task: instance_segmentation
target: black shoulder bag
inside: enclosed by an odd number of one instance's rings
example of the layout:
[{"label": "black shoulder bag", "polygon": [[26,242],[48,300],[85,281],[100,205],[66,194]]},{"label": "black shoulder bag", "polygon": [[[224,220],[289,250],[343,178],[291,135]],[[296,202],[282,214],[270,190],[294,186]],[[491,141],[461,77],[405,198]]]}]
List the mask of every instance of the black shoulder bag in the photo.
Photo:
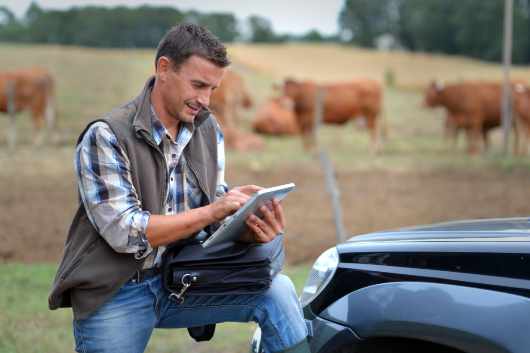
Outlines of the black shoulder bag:
[{"label": "black shoulder bag", "polygon": [[[170,292],[169,298],[181,304],[188,295],[227,295],[256,294],[264,292],[270,287],[273,278],[282,269],[284,260],[283,233],[270,242],[262,244],[254,243],[228,242],[205,248],[197,241],[180,242],[167,249],[164,255],[162,267],[162,278],[164,288]],[[213,335],[216,325],[208,325],[203,327],[188,328],[190,335],[197,341],[209,340]]]}]

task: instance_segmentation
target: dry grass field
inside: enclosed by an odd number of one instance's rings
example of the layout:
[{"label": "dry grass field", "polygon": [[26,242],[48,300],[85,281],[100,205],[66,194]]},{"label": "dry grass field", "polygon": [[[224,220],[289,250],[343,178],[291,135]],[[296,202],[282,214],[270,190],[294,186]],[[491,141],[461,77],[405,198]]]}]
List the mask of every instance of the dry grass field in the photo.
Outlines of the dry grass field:
[{"label": "dry grass field", "polygon": [[[461,58],[403,53],[381,53],[334,45],[233,45],[228,49],[234,60],[234,69],[242,73],[257,105],[273,94],[271,85],[287,76],[327,82],[359,77],[370,77],[382,81],[386,70],[393,70],[397,83],[396,87],[385,89],[384,113],[389,127],[389,136],[380,155],[375,156],[369,153],[369,142],[366,132],[355,124],[323,128],[319,135],[321,146],[327,150],[334,164],[339,185],[346,229],[353,235],[377,230],[456,219],[530,215],[530,159],[502,155],[501,132],[494,132],[492,149],[485,155],[470,157],[464,154],[462,140],[457,151],[447,149],[442,137],[442,112],[422,109],[421,88],[434,78],[450,81],[466,79],[499,79],[502,71],[498,65]],[[0,243],[0,277],[5,279],[0,296],[0,352],[71,352],[70,313],[65,310],[51,314],[46,308],[45,300],[53,272],[62,251],[67,228],[78,202],[73,172],[73,147],[78,134],[89,121],[136,95],[153,68],[153,50],[104,50],[51,46],[24,46],[0,44],[0,69],[14,69],[37,65],[50,69],[57,81],[58,120],[56,129],[48,135],[44,145],[35,146],[29,116],[24,113],[17,118],[19,137],[17,150],[9,151],[6,145],[7,119],[0,115]],[[288,224],[286,241],[290,273],[300,289],[309,264],[323,250],[335,243],[333,215],[318,158],[302,149],[301,143],[297,137],[282,138],[266,137],[266,148],[259,152],[228,152],[228,180],[231,185],[254,183],[267,186],[294,181],[298,188],[284,202]],[[192,342],[184,332],[161,331],[156,333],[148,352],[192,351],[197,352],[246,352],[252,325],[222,325],[213,343],[200,345]],[[515,78],[530,80],[530,68],[514,69]],[[244,129],[249,127],[255,108],[245,113]]]},{"label": "dry grass field", "polygon": [[[232,55],[252,69],[272,76],[278,80],[288,76],[325,82],[330,81],[340,81],[362,77],[382,80],[386,71],[390,70],[394,72],[398,85],[420,88],[434,78],[450,81],[466,80],[471,79],[497,80],[503,78],[499,65],[462,57],[391,51],[393,52],[378,52],[368,49],[353,48],[336,44],[317,45],[311,44],[286,44],[284,45],[234,45],[230,47]],[[526,67],[513,67],[512,77],[524,80],[530,80],[530,70]]]}]

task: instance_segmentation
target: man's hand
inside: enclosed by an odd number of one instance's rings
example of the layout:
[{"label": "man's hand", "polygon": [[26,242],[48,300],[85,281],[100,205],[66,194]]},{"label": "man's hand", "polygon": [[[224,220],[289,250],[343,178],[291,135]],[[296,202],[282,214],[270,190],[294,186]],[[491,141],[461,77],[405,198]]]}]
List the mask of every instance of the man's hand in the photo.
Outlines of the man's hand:
[{"label": "man's hand", "polygon": [[285,224],[285,220],[282,206],[278,200],[273,199],[273,201],[259,208],[262,215],[262,218],[257,217],[256,215],[252,215],[247,219],[246,223],[250,231],[243,235],[240,240],[250,242],[266,243],[272,241],[277,235],[283,231]]},{"label": "man's hand", "polygon": [[220,198],[211,204],[211,208],[213,216],[216,221],[220,221],[230,215],[236,212],[240,208],[249,200],[252,195],[263,188],[259,186],[253,185],[246,185],[233,188]]}]

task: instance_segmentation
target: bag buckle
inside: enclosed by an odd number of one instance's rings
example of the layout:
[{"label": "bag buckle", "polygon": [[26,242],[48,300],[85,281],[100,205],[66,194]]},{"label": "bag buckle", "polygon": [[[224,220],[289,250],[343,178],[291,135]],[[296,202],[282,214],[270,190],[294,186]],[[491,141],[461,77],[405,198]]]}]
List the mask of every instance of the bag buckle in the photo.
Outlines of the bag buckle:
[{"label": "bag buckle", "polygon": [[183,286],[178,293],[176,293],[172,292],[169,296],[169,300],[170,299],[177,302],[178,304],[182,304],[184,301],[184,295],[193,282],[195,282],[198,280],[198,276],[187,273],[187,274],[182,275],[181,282]]}]

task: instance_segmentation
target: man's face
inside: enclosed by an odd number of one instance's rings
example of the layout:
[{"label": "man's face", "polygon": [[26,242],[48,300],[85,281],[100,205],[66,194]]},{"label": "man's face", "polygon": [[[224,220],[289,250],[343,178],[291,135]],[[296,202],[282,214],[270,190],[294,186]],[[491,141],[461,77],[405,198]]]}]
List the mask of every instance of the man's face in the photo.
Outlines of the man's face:
[{"label": "man's face", "polygon": [[[159,68],[158,72],[161,83],[163,101],[166,112],[173,118],[179,121],[191,123],[201,108],[208,108],[210,101],[210,97],[212,93],[219,85],[223,77],[226,70],[203,58],[195,55],[189,58],[175,70],[172,63],[166,58],[162,56],[159,60]],[[167,59],[167,64],[163,61]]]}]

